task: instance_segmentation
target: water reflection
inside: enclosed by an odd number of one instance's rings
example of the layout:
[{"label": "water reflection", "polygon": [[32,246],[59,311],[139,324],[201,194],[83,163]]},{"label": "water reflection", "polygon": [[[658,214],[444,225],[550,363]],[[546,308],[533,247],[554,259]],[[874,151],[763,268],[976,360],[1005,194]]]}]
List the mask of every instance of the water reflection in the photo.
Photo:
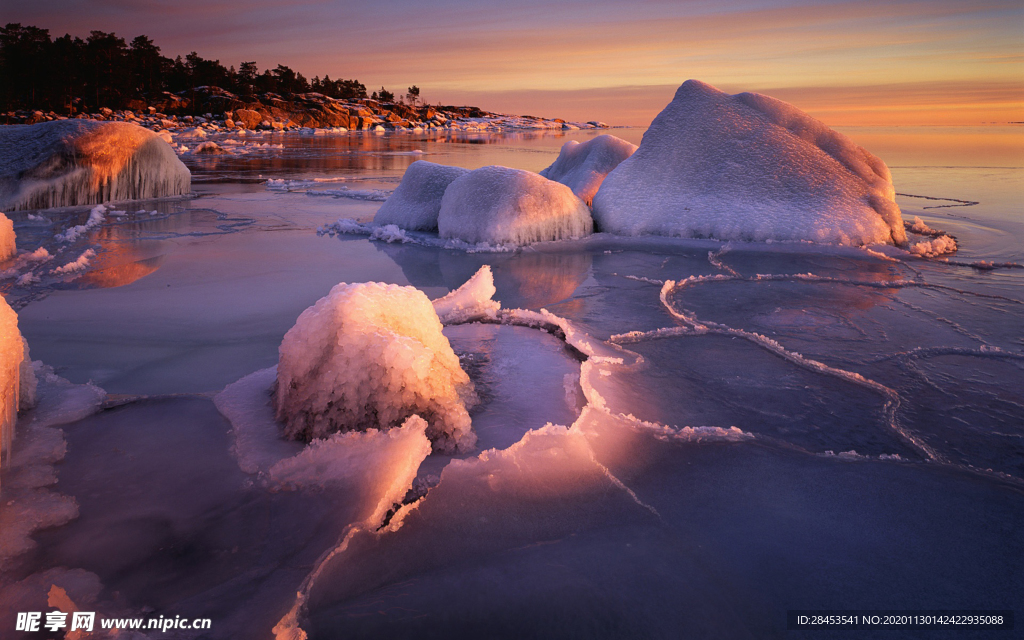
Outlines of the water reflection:
[{"label": "water reflection", "polygon": [[163,254],[154,257],[142,259],[132,262],[122,263],[88,272],[74,281],[75,288],[112,288],[130,284],[156,271],[164,259]]},{"label": "water reflection", "polygon": [[484,264],[491,265],[497,292],[495,297],[506,308],[538,308],[568,299],[589,276],[592,262],[591,253],[546,252],[526,251],[507,254],[468,254],[415,245],[402,245],[377,243],[377,249],[390,257],[401,267],[410,284],[420,287],[443,287],[454,289],[462,285]]},{"label": "water reflection", "polygon": [[[482,132],[450,131],[375,135],[360,133],[320,136],[289,134],[252,135],[245,137],[229,134],[214,135],[209,138],[220,143],[230,154],[206,155],[186,154],[180,157],[193,173],[193,182],[218,182],[251,179],[264,174],[276,177],[293,177],[299,174],[342,176],[371,173],[387,176],[400,176],[412,162],[421,159],[472,169],[497,164],[532,170],[541,170],[552,162],[565,142],[571,139],[583,142],[606,131],[600,130],[564,131],[543,131]],[[637,143],[643,129],[616,129],[613,134]],[[183,137],[177,141],[189,147],[194,141]],[[225,140],[236,141],[240,144],[224,144]]]},{"label": "water reflection", "polygon": [[173,216],[154,220],[142,219],[123,224],[102,227],[90,237],[90,245],[98,249],[87,270],[67,278],[58,288],[78,289],[119,287],[132,283],[156,271],[163,261],[166,249],[162,241],[145,238],[151,234],[173,233],[188,224],[188,216]]}]

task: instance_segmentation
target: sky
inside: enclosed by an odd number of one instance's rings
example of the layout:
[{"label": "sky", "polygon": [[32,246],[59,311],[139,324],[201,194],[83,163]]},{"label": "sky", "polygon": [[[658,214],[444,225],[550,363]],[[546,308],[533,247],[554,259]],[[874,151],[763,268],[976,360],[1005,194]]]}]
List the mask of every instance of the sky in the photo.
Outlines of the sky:
[{"label": "sky", "polygon": [[471,104],[491,111],[646,126],[687,78],[696,78],[729,92],[756,91],[786,100],[833,126],[976,125],[1024,121],[1024,3],[1019,0],[838,1],[832,2],[694,0],[622,2],[618,0],[489,2],[485,0],[379,0],[375,3],[320,0],[233,0],[5,0],[0,21],[47,28],[54,37],[68,33],[85,38],[91,30],[113,31],[127,40],[145,33],[170,57],[194,51],[228,66],[255,59],[260,69],[284,64],[306,75],[360,80],[371,90],[383,86],[399,94],[415,83],[428,103]]}]

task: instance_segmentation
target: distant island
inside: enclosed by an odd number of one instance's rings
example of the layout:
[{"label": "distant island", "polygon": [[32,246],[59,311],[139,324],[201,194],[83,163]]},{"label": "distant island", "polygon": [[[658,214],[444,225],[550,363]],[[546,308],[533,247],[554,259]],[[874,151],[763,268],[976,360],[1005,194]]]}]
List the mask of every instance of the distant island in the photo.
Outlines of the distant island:
[{"label": "distant island", "polygon": [[505,125],[520,128],[606,128],[602,122],[574,123],[523,115],[510,122],[507,117],[470,106],[428,105],[421,100],[420,89],[415,84],[399,95],[382,87],[368,95],[365,85],[357,80],[336,80],[314,76],[312,80],[284,65],[259,71],[255,61],[242,61],[238,68],[203,58],[195,52],[172,59],[164,56],[150,38],[142,34],[129,42],[112,32],[94,31],[85,39],[66,34],[53,40],[47,29],[10,23],[0,29],[0,120],[5,124],[32,124],[69,117],[124,120],[145,119],[158,121],[165,128],[194,125],[196,118],[252,129],[343,128],[350,130],[390,130],[442,125],[457,119],[476,118],[505,121]]}]

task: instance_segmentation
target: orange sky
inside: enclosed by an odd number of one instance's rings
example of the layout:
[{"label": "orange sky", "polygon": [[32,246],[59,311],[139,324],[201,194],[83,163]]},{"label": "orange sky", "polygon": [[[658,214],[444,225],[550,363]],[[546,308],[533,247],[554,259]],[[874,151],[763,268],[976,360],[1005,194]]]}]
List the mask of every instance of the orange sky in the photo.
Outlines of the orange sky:
[{"label": "orange sky", "polygon": [[637,125],[648,124],[684,80],[695,77],[730,92],[759,91],[790,102],[832,125],[982,124],[1024,121],[1024,4],[1018,0],[962,0],[821,2],[745,0],[655,0],[643,2],[522,0],[513,6],[476,0],[440,0],[427,4],[405,0],[380,0],[372,4],[324,0],[217,2],[205,0],[6,0],[4,20],[48,28],[53,35],[87,35],[91,29],[114,31],[127,39],[142,33],[151,36],[167,56],[192,52],[230,64],[255,59],[261,69],[283,63],[305,74],[359,79],[372,89],[384,86],[398,93],[415,83],[429,102],[466,103],[497,111]]}]

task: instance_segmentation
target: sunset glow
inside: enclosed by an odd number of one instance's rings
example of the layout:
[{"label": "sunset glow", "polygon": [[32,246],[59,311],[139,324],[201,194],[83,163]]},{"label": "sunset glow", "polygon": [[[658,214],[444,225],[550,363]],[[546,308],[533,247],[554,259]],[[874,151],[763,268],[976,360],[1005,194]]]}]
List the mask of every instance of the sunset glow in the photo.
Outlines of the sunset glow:
[{"label": "sunset glow", "polygon": [[281,63],[312,77],[357,78],[370,87],[402,88],[416,83],[428,102],[475,104],[490,110],[565,118],[594,117],[616,124],[646,125],[684,79],[697,78],[728,91],[759,91],[782,98],[833,125],[979,124],[1024,121],[1024,6],[1010,0],[973,3],[945,2],[650,2],[626,5],[611,2],[523,3],[510,10],[455,0],[424,7],[399,0],[377,4],[304,2],[284,4],[266,2],[213,4],[188,0],[179,3],[61,2],[7,2],[5,20],[48,28],[52,35],[87,35],[90,29],[113,31],[124,38],[146,33],[171,57],[193,51],[228,65],[255,58],[261,69]]}]

